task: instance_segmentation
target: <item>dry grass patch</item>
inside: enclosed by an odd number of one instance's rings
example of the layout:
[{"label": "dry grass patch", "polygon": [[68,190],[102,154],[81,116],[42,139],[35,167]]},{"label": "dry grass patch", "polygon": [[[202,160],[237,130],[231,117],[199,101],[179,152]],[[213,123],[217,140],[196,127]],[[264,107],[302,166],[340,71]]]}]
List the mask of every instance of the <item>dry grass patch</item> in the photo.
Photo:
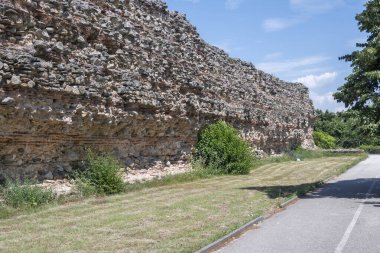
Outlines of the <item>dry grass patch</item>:
[{"label": "dry grass patch", "polygon": [[298,192],[302,192],[317,182],[338,174],[363,157],[353,156],[340,156],[296,162],[285,162],[277,164],[267,164],[256,169],[248,175],[240,176],[222,176],[191,182],[145,189],[125,194],[99,198],[90,198],[81,202],[52,207],[47,206],[42,210],[29,214],[21,215],[8,219],[0,220],[0,252],[192,252],[222,236],[252,219],[277,208],[278,204]]}]

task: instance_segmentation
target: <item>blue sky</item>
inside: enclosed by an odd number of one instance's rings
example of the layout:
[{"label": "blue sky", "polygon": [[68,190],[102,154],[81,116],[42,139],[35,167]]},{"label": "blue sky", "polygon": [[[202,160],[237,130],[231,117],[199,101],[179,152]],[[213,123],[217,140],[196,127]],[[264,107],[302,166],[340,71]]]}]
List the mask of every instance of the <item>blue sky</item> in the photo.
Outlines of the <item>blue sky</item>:
[{"label": "blue sky", "polygon": [[178,11],[185,14],[190,22],[196,26],[202,38],[207,42],[223,49],[232,56],[251,62],[257,67],[284,80],[301,82],[310,88],[310,94],[316,108],[334,111],[344,110],[344,105],[336,103],[331,96],[333,92],[344,83],[344,79],[351,71],[349,63],[337,60],[339,56],[355,51],[355,43],[366,41],[366,35],[359,32],[355,18],[356,14],[363,11],[365,0],[166,0],[169,9]]}]

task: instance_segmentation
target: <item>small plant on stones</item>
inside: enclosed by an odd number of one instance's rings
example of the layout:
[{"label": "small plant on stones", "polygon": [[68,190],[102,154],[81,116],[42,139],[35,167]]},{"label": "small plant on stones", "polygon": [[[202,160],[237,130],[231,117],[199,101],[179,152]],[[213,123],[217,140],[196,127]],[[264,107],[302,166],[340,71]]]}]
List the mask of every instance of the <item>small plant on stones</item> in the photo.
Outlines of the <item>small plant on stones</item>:
[{"label": "small plant on stones", "polygon": [[77,188],[80,194],[87,196],[95,194],[114,194],[122,192],[125,188],[125,184],[122,178],[120,169],[121,167],[117,159],[109,155],[97,154],[91,150],[87,150],[87,159],[83,162],[85,170],[81,172],[77,172],[74,176]]}]

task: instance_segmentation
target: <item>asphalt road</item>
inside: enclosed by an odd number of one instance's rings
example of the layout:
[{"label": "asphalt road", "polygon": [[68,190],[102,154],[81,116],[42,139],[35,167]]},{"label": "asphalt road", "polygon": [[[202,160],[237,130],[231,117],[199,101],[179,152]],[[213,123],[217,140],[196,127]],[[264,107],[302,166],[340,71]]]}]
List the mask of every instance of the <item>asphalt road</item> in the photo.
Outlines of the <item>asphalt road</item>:
[{"label": "asphalt road", "polygon": [[380,155],[371,155],[370,157],[336,179],[330,182],[320,189],[308,195],[286,209],[263,222],[258,229],[251,230],[219,251],[224,253],[231,252],[242,253],[246,252],[253,253],[297,253],[328,252],[337,253],[343,252],[362,253],[368,252],[375,253],[380,253]]}]

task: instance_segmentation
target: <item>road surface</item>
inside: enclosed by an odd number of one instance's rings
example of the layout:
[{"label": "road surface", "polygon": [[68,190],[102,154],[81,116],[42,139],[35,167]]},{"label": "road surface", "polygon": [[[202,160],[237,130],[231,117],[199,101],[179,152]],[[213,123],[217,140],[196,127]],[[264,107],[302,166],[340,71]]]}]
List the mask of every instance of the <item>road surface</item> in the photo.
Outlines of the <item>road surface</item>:
[{"label": "road surface", "polygon": [[363,253],[368,252],[375,253],[380,252],[380,155],[371,155],[368,159],[360,163],[336,179],[331,181],[322,188],[308,195],[286,209],[263,222],[258,229],[251,230],[238,239],[218,251],[220,253],[226,253],[230,252],[239,253],[247,252],[252,253],[295,253],[299,252],[306,253],[319,252],[346,253]]}]

